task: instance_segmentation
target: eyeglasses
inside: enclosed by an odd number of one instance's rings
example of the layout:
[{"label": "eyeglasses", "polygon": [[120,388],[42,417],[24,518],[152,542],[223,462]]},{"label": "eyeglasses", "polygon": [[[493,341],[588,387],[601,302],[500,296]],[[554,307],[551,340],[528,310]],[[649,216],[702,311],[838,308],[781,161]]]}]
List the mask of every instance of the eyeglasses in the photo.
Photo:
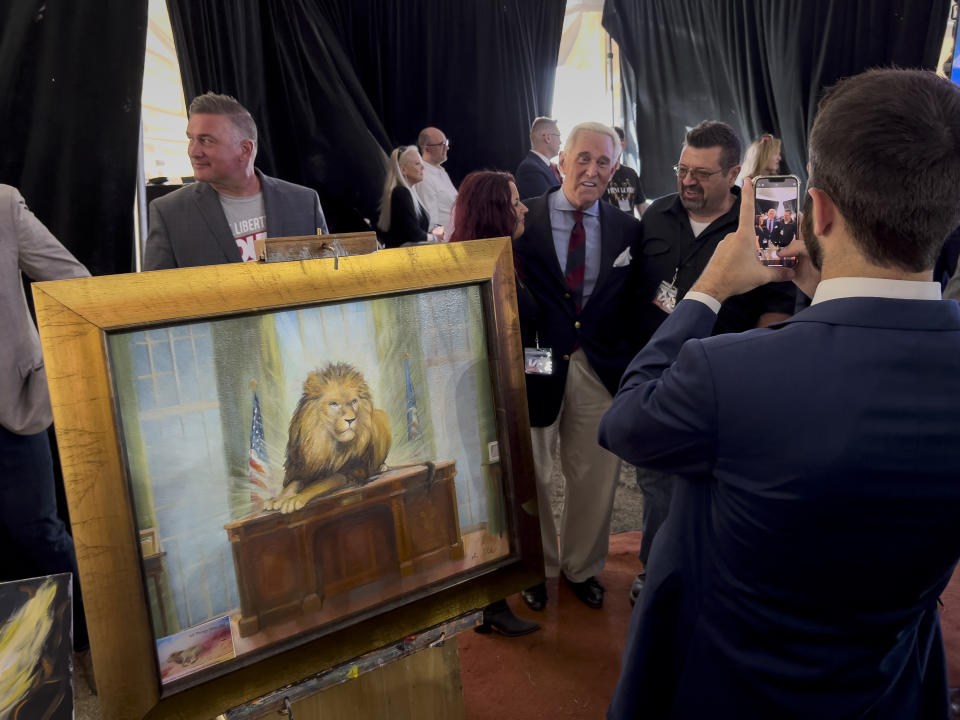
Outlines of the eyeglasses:
[{"label": "eyeglasses", "polygon": [[547,137],[555,137],[559,138],[563,136],[559,133],[545,133],[544,135]]},{"label": "eyeglasses", "polygon": [[430,147],[443,146],[450,147],[451,143],[449,138],[441,142],[431,143],[425,143],[424,147]]},{"label": "eyeglasses", "polygon": [[700,182],[704,182],[708,180],[713,176],[725,172],[724,169],[713,171],[698,168],[696,169],[691,169],[681,165],[675,165],[673,169],[677,177],[682,180],[690,173],[694,179]]}]

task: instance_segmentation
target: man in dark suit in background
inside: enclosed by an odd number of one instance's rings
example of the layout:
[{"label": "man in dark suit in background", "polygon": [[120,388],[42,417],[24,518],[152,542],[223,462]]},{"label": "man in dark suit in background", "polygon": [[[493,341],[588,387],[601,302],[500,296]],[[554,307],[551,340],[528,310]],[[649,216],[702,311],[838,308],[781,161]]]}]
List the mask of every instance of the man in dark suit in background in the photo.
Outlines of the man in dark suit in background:
[{"label": "man in dark suit in background", "polygon": [[779,221],[776,220],[776,211],[772,207],[761,220],[759,238],[760,248],[767,248],[771,244],[778,245],[776,241],[779,225]]},{"label": "man in dark suit in background", "polygon": [[[739,220],[741,190],[735,183],[740,170],[741,143],[733,128],[723,122],[705,120],[686,132],[678,163],[674,169],[677,175],[677,193],[658,198],[644,213],[642,232],[642,293],[634,321],[641,344],[646,343],[665,320],[678,300],[682,300],[705,267],[721,239],[735,229]],[[793,312],[796,300],[792,283],[774,283],[731,298],[724,303],[714,328],[715,333],[738,332],[785,319]],[[651,546],[668,513],[675,480],[671,475],[645,469],[637,472],[637,480],[643,492],[642,540],[639,554],[643,567],[629,592],[632,602],[642,590]],[[756,227],[762,248],[769,244],[762,239],[769,217],[764,214]]]},{"label": "man in dark suit in background", "polygon": [[561,145],[561,135],[558,130],[556,121],[545,117],[538,117],[532,123],[530,133],[531,149],[520,163],[514,176],[521,200],[540,196],[550,189],[561,186],[561,177],[558,166],[551,161],[557,155]]},{"label": "man in dark suit in background", "polygon": [[150,270],[256,260],[253,241],[258,238],[309,235],[329,231],[315,190],[267,176],[254,168],[257,149],[257,129],[251,114],[231,96],[207,93],[195,98],[190,104],[187,130],[189,155],[197,181],[151,202],[149,213],[149,226],[143,268]]},{"label": "man in dark suit in background", "polygon": [[782,218],[777,225],[774,242],[778,247],[785,247],[792,243],[796,236],[796,224],[793,218],[790,210],[784,210]]},{"label": "man in dark suit in background", "polygon": [[[546,577],[562,575],[578,598],[592,608],[602,607],[604,590],[594,577],[604,566],[608,548],[610,517],[619,467],[617,458],[597,445],[596,428],[637,345],[632,341],[636,303],[635,270],[641,223],[600,199],[617,166],[620,153],[619,139],[610,127],[597,123],[583,123],[573,128],[559,159],[564,178],[562,187],[530,201],[523,234],[515,243],[518,274],[533,302],[522,304],[521,323],[526,329],[525,344],[552,350],[553,374],[527,374],[527,387]],[[558,534],[551,510],[551,489],[558,442],[560,462],[566,480],[563,516]],[[546,603],[546,587],[541,584],[522,593],[525,601],[533,610],[542,610]]]},{"label": "man in dark suit in background", "polygon": [[[842,82],[826,94],[811,131],[809,195],[803,235],[782,253],[801,257],[796,271],[763,267],[756,259],[752,195],[745,180],[739,228],[721,243],[697,282],[630,366],[600,430],[600,443],[632,463],[680,474],[667,522],[654,543],[646,587],[632,617],[621,673],[608,718],[948,718],[946,675],[937,604],[960,555],[960,372],[960,306],[940,300],[940,285],[930,279],[941,244],[960,219],[960,88],[925,71],[873,70]],[[795,283],[814,300],[809,308],[770,328],[709,338],[722,300],[795,272]],[[789,418],[794,430],[757,442],[756,419]],[[777,368],[776,383],[757,383],[758,368]]]}]

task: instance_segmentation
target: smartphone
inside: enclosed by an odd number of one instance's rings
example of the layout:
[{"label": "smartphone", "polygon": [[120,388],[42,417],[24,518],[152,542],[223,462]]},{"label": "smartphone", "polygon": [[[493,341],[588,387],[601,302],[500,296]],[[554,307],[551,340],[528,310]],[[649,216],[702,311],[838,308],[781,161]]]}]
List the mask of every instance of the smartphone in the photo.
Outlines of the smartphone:
[{"label": "smartphone", "polygon": [[761,176],[754,179],[755,207],[755,230],[758,258],[766,266],[791,267],[796,264],[796,258],[780,256],[780,249],[790,244],[796,236],[799,225],[798,215],[800,199],[800,182],[798,177],[793,175]]}]

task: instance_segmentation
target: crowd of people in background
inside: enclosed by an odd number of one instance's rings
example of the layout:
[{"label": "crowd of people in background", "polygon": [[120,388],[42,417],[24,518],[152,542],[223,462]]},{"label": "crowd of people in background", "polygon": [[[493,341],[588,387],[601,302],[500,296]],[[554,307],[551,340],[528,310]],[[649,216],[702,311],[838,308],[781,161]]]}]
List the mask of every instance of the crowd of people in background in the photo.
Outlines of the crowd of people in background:
[{"label": "crowd of people in background", "polygon": [[[610,717],[715,715],[714,700],[741,717],[829,716],[937,717],[945,694],[935,601],[960,553],[956,438],[960,428],[960,306],[940,302],[940,286],[928,277],[944,239],[960,220],[960,89],[927,73],[886,69],[855,77],[828,94],[810,136],[810,187],[805,214],[755,210],[753,180],[784,171],[780,139],[764,132],[745,149],[729,124],[706,119],[685,132],[675,168],[676,192],[648,201],[636,171],[624,165],[625,132],[597,122],[580,123],[563,136],[555,120],[537,116],[530,125],[530,149],[512,173],[485,169],[469,173],[457,189],[444,167],[452,141],[436,126],[389,152],[376,230],[382,248],[507,236],[513,240],[521,334],[525,348],[550,351],[553,367],[525,376],[546,578],[558,578],[589,608],[602,609],[611,512],[622,462],[634,464],[643,497],[642,544],[630,600],[637,604]],[[187,135],[196,182],[153,201],[143,266],[148,270],[254,260],[253,243],[259,238],[329,232],[317,193],[256,170],[257,128],[249,112],[233,98],[208,92],[190,102]],[[21,269],[37,280],[87,274],[32,215],[16,190],[0,185],[0,217],[8,314],[24,341],[4,350],[1,529],[16,547],[39,548],[32,572],[68,571],[76,566],[67,531],[54,518],[50,453],[45,441],[50,415],[39,351],[18,278]],[[479,632],[522,635],[540,628],[500,601],[486,608]],[[801,440],[786,426],[793,450],[757,441],[756,424],[776,424],[778,417],[824,427]],[[774,367],[803,395],[781,399],[754,384],[755,369]],[[876,569],[878,547],[901,573],[897,588],[879,587],[863,568]],[[772,245],[798,259],[795,269],[763,267],[755,249]],[[900,127],[889,155],[866,157],[878,144],[864,133]],[[520,594],[529,611],[542,612],[550,600],[546,581]],[[551,512],[557,467],[565,479],[559,525]],[[27,476],[37,517],[27,523],[21,510]],[[929,193],[903,193],[903,184],[923,181]],[[960,279],[955,275],[946,296],[960,296]],[[903,212],[891,223],[893,201]]]}]

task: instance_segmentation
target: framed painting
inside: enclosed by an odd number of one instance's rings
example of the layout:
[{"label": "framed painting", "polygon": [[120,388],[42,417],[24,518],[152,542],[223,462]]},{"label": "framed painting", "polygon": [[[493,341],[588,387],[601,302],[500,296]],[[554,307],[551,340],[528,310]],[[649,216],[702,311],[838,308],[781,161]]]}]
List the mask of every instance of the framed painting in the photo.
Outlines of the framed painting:
[{"label": "framed painting", "polygon": [[211,716],[533,584],[543,575],[510,240],[503,238],[454,244],[405,248],[333,260],[237,264],[38,283],[33,288],[100,692],[107,716],[118,718]]},{"label": "framed painting", "polygon": [[68,573],[0,583],[0,686],[0,718],[44,718],[48,720],[72,720],[74,716],[72,625],[73,619],[72,576]]}]

